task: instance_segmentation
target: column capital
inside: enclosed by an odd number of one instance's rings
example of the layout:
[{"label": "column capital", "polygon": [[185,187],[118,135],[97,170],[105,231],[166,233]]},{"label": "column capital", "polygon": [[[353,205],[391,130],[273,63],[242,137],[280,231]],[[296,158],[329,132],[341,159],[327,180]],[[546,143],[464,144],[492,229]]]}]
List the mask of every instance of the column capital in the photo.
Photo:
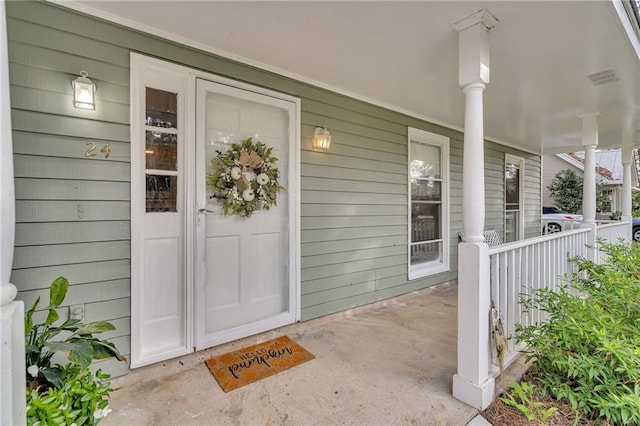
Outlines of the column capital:
[{"label": "column capital", "polygon": [[498,19],[490,12],[485,8],[483,8],[464,18],[452,24],[452,28],[459,32],[478,24],[482,24],[486,30],[491,30],[498,23]]},{"label": "column capital", "polygon": [[489,31],[496,25],[497,20],[487,9],[482,9],[452,25],[452,27],[458,31],[459,43],[459,86],[464,87],[470,84],[478,82],[486,84],[490,82],[489,39]]}]

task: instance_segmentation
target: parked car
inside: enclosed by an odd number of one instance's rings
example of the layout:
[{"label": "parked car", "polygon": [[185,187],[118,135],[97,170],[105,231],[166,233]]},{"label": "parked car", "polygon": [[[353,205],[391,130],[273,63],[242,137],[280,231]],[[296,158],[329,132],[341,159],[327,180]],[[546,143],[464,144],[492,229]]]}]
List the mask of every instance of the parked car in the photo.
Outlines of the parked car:
[{"label": "parked car", "polygon": [[640,242],[640,217],[634,217],[632,221],[632,233],[633,241]]},{"label": "parked car", "polygon": [[566,229],[572,229],[582,222],[583,216],[581,215],[571,214],[563,212],[557,207],[551,206],[544,206],[541,218],[542,220],[542,233],[544,234],[560,232]]}]

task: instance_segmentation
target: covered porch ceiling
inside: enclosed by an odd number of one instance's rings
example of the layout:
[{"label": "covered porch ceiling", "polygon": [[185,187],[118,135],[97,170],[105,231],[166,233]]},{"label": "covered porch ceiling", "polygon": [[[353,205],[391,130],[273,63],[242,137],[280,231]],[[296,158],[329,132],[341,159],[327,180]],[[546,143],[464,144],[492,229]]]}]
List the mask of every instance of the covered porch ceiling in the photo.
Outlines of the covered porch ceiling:
[{"label": "covered porch ceiling", "polygon": [[[491,33],[491,81],[485,92],[485,135],[489,139],[537,153],[554,153],[574,150],[581,145],[582,123],[580,114],[599,112],[599,147],[640,145],[640,46],[631,41],[616,10],[616,2],[608,0],[589,1],[351,2],[309,2],[101,1],[58,2],[62,5],[235,59],[454,128],[462,129],[464,121],[464,96],[458,85],[458,35],[451,25],[482,8],[489,10],[499,21]],[[588,75],[611,70],[619,80],[595,86]]]}]

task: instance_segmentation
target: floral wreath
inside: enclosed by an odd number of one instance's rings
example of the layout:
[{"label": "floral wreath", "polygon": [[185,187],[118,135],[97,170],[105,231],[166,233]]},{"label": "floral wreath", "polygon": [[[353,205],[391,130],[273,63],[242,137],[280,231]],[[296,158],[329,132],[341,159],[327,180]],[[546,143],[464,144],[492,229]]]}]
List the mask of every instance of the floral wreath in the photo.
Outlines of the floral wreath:
[{"label": "floral wreath", "polygon": [[278,182],[278,170],[276,166],[277,158],[272,155],[272,147],[267,148],[265,144],[258,142],[254,143],[251,137],[244,140],[239,144],[233,142],[226,152],[216,151],[217,156],[211,160],[213,172],[207,175],[207,185],[211,187],[213,192],[211,198],[217,198],[218,202],[222,208],[224,215],[234,214],[239,216],[248,218],[257,210],[268,210],[273,206],[277,205],[276,197],[278,192],[285,189]]}]

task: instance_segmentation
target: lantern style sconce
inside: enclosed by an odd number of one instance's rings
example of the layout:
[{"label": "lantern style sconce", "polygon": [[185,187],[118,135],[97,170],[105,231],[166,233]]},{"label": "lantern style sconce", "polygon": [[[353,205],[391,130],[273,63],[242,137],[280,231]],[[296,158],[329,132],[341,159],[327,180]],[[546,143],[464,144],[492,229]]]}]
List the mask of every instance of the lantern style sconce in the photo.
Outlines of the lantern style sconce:
[{"label": "lantern style sconce", "polygon": [[317,127],[314,132],[313,143],[313,148],[315,149],[328,150],[330,146],[331,140],[331,134],[327,129],[326,125],[323,127]]},{"label": "lantern style sconce", "polygon": [[73,92],[73,97],[74,107],[78,108],[95,110],[95,94],[96,88],[94,84],[88,77],[88,73],[85,71],[81,71],[79,76],[72,82]]}]

